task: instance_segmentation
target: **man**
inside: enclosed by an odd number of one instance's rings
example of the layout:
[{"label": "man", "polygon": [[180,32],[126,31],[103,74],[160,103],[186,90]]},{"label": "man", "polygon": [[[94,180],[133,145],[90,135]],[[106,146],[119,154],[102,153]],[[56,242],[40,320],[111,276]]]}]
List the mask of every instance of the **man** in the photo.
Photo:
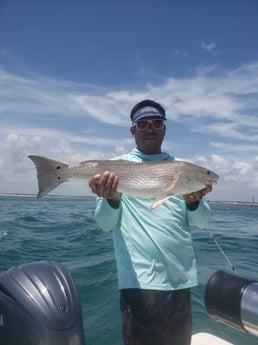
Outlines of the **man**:
[{"label": "man", "polygon": [[[107,171],[100,175],[95,175],[90,179],[89,184],[93,192],[99,196],[95,214],[98,225],[105,231],[113,230],[114,243],[118,273],[118,277],[120,293],[120,304],[123,322],[123,336],[125,345],[189,345],[191,341],[192,326],[191,313],[190,288],[197,285],[196,262],[193,249],[190,230],[190,224],[203,228],[207,227],[210,216],[210,209],[202,197],[212,190],[212,185],[207,185],[205,189],[186,195],[171,198],[158,208],[151,210],[152,199],[124,195],[117,192],[117,186],[120,179],[111,172]],[[130,130],[135,140],[136,148],[127,154],[117,158],[137,162],[144,162],[176,159],[167,153],[160,151],[166,130],[165,122],[166,118],[165,110],[160,104],[150,100],[144,100],[133,107],[130,115],[132,122]]]}]

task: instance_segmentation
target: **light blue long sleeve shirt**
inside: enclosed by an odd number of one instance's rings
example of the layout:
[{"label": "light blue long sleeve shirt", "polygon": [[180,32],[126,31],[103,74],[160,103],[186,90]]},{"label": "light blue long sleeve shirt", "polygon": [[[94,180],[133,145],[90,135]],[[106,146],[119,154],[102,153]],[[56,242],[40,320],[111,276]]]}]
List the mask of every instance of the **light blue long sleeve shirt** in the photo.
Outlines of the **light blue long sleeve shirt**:
[{"label": "light blue long sleeve shirt", "polygon": [[[174,196],[155,209],[150,209],[154,199],[134,197],[122,194],[118,209],[112,208],[106,199],[98,198],[95,214],[97,223],[103,231],[113,231],[113,238],[117,265],[119,288],[137,288],[159,290],[171,290],[187,288],[197,285],[197,270],[190,228],[190,224],[202,228],[207,228],[210,218],[210,209],[205,200],[201,200],[197,209],[193,211],[189,211],[182,196]],[[164,160],[176,160],[167,153],[151,155],[144,154],[137,149],[133,149],[130,153],[116,158],[131,161],[142,162]]]}]

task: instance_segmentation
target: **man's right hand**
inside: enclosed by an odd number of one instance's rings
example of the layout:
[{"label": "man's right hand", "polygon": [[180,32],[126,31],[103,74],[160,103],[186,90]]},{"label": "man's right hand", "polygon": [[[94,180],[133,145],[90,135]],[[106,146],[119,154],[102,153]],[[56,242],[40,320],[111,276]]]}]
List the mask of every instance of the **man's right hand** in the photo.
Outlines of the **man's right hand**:
[{"label": "man's right hand", "polygon": [[117,190],[117,187],[119,182],[119,178],[114,173],[107,171],[106,171],[101,175],[102,174],[97,174],[90,178],[89,182],[89,186],[91,189],[93,193],[97,194],[97,196],[105,198],[113,202],[119,202],[120,198],[120,194]]}]

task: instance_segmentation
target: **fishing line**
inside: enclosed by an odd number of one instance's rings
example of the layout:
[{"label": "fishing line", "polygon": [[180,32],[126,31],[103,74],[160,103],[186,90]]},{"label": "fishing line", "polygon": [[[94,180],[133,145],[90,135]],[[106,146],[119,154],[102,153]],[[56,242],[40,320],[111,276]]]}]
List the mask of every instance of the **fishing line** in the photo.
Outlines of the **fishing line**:
[{"label": "fishing line", "polygon": [[213,240],[217,247],[218,248],[225,259],[227,263],[232,270],[237,276],[238,274],[235,268],[232,263],[223,250],[217,241],[215,237],[208,228],[206,229],[209,234],[211,239]]}]

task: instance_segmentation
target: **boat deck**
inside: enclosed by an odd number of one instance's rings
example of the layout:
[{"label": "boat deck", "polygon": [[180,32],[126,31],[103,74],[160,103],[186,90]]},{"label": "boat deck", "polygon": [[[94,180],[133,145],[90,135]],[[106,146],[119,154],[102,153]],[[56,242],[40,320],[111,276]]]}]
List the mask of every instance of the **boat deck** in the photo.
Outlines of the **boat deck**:
[{"label": "boat deck", "polygon": [[235,345],[233,344],[215,336],[211,334],[207,333],[198,333],[194,335],[193,334],[191,345],[208,345],[206,344],[213,345]]}]

